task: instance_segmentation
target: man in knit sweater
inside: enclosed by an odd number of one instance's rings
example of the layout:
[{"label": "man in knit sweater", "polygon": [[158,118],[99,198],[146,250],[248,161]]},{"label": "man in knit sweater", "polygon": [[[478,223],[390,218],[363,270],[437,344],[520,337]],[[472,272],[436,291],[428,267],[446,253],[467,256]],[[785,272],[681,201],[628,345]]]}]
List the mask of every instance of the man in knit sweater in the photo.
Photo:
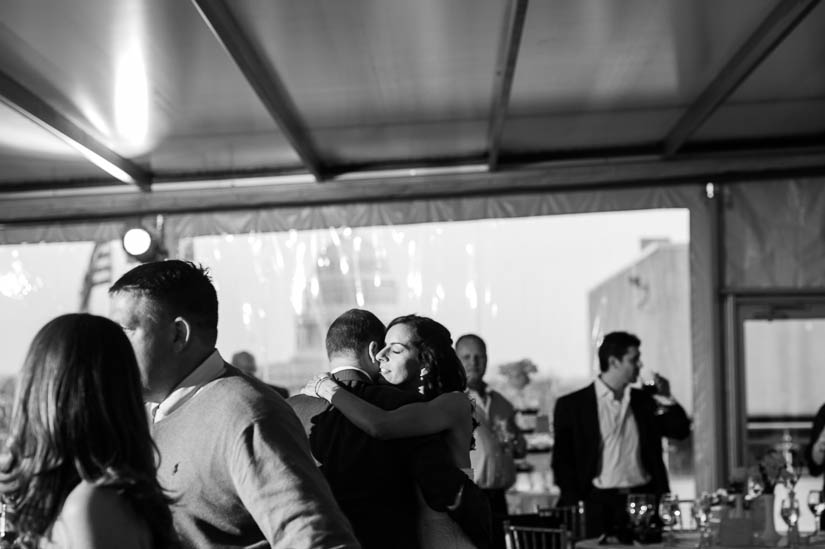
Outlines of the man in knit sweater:
[{"label": "man in knit sweater", "polygon": [[109,290],[112,300],[112,316],[123,328],[135,350],[144,386],[144,397],[160,459],[158,479],[173,499],[172,510],[175,525],[185,547],[306,548],[359,548],[348,522],[337,505],[327,483],[314,464],[301,424],[283,399],[259,381],[246,376],[224,361],[214,346],[217,338],[217,295],[205,270],[187,262],[173,260],[140,265],[123,275]]}]

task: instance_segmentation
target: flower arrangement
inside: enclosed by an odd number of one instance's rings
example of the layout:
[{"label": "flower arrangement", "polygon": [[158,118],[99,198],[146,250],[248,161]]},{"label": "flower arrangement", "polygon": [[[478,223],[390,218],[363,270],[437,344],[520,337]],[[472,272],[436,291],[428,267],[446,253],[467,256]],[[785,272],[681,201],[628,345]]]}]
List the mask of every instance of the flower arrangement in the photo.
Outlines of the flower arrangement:
[{"label": "flower arrangement", "polygon": [[794,481],[794,474],[793,469],[789,466],[785,453],[777,449],[773,449],[764,454],[756,466],[751,469],[751,476],[753,483],[761,485],[761,493],[773,494],[775,487],[778,483],[786,483]]},{"label": "flower arrangement", "polygon": [[711,506],[725,505],[729,506],[733,505],[735,499],[735,495],[731,493],[725,488],[720,488],[715,491],[709,495]]},{"label": "flower arrangement", "polygon": [[523,374],[527,375],[537,373],[538,369],[535,363],[533,363],[530,359],[526,358],[518,361],[506,363],[499,366],[499,373],[508,377]]}]

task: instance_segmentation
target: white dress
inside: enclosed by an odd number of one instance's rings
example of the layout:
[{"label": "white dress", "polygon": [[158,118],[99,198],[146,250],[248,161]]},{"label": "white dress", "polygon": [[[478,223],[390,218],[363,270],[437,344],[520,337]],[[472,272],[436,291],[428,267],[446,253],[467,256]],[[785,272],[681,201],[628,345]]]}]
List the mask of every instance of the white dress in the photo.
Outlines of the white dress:
[{"label": "white dress", "polygon": [[[419,492],[419,518],[418,529],[420,548],[425,549],[476,549],[476,547],[470,540],[461,528],[448,514],[435,511],[428,506]],[[473,471],[470,467],[461,469],[469,478],[473,480]]]}]

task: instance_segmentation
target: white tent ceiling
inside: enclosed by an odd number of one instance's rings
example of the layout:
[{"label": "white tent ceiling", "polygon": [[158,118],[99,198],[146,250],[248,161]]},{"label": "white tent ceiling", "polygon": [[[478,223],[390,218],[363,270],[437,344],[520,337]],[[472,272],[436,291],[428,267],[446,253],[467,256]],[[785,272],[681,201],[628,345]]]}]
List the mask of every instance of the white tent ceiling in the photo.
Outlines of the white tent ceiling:
[{"label": "white tent ceiling", "polygon": [[294,204],[366,201],[413,196],[448,196],[591,185],[695,182],[708,179],[820,173],[825,166],[825,10],[818,0],[570,0],[330,1],[235,0],[1,0],[0,19],[0,224],[111,217],[133,213],[205,210]]}]

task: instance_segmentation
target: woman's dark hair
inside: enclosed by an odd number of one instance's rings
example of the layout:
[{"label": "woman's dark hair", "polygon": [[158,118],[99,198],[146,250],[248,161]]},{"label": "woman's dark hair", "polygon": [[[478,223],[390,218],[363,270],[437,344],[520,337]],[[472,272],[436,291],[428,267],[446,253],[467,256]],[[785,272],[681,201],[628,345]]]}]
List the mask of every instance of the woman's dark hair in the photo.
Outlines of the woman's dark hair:
[{"label": "woman's dark hair", "polygon": [[443,393],[454,391],[464,391],[467,386],[466,372],[453,347],[451,335],[448,329],[441,324],[429,318],[413,314],[396,318],[389,323],[387,329],[398,324],[403,324],[410,327],[414,333],[413,343],[419,354],[419,360],[423,366],[427,367],[428,371],[423,378],[423,395],[425,399],[430,400]]},{"label": "woman's dark hair", "polygon": [[156,449],[152,441],[142,401],[140,375],[131,344],[119,326],[106,318],[87,314],[67,314],[53,319],[39,331],[32,342],[18,379],[9,433],[0,470],[0,491],[13,509],[17,528],[23,535],[39,538],[53,525],[67,496],[82,481],[114,489],[127,500],[150,529],[155,547],[177,547],[168,501],[156,479]]}]

